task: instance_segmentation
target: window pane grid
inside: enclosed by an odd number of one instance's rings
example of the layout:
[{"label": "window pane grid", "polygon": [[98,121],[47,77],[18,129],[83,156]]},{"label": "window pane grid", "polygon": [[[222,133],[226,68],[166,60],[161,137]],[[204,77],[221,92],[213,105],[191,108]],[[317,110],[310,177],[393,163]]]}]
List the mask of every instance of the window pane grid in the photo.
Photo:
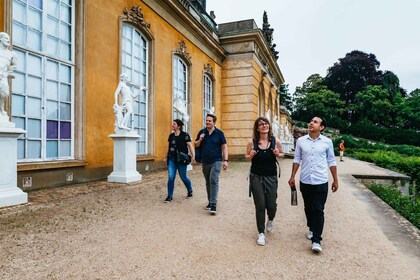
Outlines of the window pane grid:
[{"label": "window pane grid", "polygon": [[213,96],[212,85],[212,81],[208,75],[204,75],[203,83],[204,85],[203,90],[204,88],[203,95],[203,124],[205,127],[205,121],[207,113],[208,113],[213,105]]},{"label": "window pane grid", "polygon": [[[188,105],[187,84],[187,65],[178,57],[174,55],[174,59],[173,66],[174,64],[173,75],[173,103],[175,103],[176,99],[179,94],[181,95],[181,100],[179,106],[183,106],[184,108],[188,108],[187,103]],[[173,109],[173,119],[182,119],[182,115],[180,113]],[[189,127],[188,122],[184,122],[184,128],[187,132]]]},{"label": "window pane grid", "polygon": [[14,43],[22,47],[47,54],[53,57],[62,59],[66,61],[73,61],[72,43],[73,39],[73,29],[72,18],[73,10],[71,1],[61,1],[51,0],[46,2],[39,0],[29,0],[28,3],[20,0],[13,0],[13,31]]},{"label": "window pane grid", "polygon": [[12,86],[12,110],[11,115],[17,126],[27,131],[18,138],[18,161],[38,161],[56,159],[68,159],[73,157],[73,88],[74,62],[72,62],[72,44],[73,32],[72,17],[73,9],[70,0],[65,1],[53,0],[48,1],[36,0],[23,1],[19,0],[13,0],[13,19],[14,51],[18,53],[19,65],[15,73],[16,77]]},{"label": "window pane grid", "polygon": [[[133,93],[137,93],[142,86],[147,87],[147,79],[145,78],[147,75],[147,52],[140,51],[142,48],[147,49],[148,47],[147,42],[139,32],[133,27],[127,24],[123,24],[122,29],[122,49],[121,53],[122,63],[122,73],[126,73],[128,77],[128,85],[130,86]],[[147,132],[148,128],[147,121],[147,102],[148,104],[147,92],[144,90],[138,93],[140,94],[134,99],[131,126],[141,136],[137,141],[137,154],[144,155],[148,153],[147,148]]]}]

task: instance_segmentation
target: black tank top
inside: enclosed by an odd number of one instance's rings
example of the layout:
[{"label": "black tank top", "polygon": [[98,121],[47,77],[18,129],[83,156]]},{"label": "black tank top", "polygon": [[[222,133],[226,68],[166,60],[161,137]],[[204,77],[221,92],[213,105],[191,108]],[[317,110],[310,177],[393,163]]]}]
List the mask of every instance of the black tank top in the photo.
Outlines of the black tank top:
[{"label": "black tank top", "polygon": [[276,162],[276,158],[272,150],[275,147],[271,147],[271,143],[270,142],[270,147],[266,149],[262,149],[257,146],[258,147],[257,152],[257,154],[252,158],[251,173],[256,175],[263,176],[276,176],[277,174]]}]

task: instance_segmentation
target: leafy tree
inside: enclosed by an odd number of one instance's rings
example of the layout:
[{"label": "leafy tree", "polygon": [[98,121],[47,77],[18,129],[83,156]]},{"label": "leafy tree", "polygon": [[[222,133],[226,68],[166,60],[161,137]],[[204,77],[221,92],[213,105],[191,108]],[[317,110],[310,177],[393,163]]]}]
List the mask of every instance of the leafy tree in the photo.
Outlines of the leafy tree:
[{"label": "leafy tree", "polygon": [[291,93],[289,91],[289,84],[282,84],[280,87],[279,93],[280,97],[280,105],[285,106],[288,110],[292,112],[293,110],[293,97]]},{"label": "leafy tree", "polygon": [[318,115],[322,116],[326,118],[329,126],[334,127],[341,127],[346,125],[345,121],[344,121],[339,117],[343,113],[344,107],[344,102],[340,100],[340,96],[338,94],[326,89],[322,89],[316,92],[311,92],[300,98],[296,102],[296,109],[292,118],[304,121],[309,121],[314,115]]},{"label": "leafy tree", "polygon": [[405,105],[402,111],[402,115],[403,115],[406,121],[405,126],[407,128],[411,128],[416,130],[420,130],[420,89],[416,89],[410,93],[408,97],[405,101]]},{"label": "leafy tree", "polygon": [[385,71],[382,78],[382,84],[384,88],[388,90],[389,94],[389,98],[392,103],[394,103],[394,101],[398,94],[402,95],[401,94],[401,90],[400,86],[399,79],[393,72],[389,71]]},{"label": "leafy tree", "polygon": [[360,120],[363,116],[374,124],[386,127],[391,127],[392,121],[391,114],[393,107],[389,99],[389,94],[388,90],[384,89],[380,86],[367,86],[366,89],[356,94],[354,103],[351,107],[351,109]]},{"label": "leafy tree", "polygon": [[324,84],[324,78],[322,77],[318,74],[311,74],[307,79],[302,85],[302,87],[296,87],[295,94],[295,98],[299,99],[300,98],[311,92],[317,92],[323,89],[326,89],[326,86]]},{"label": "leafy tree", "polygon": [[[340,58],[338,62],[328,69],[325,79],[325,83],[328,89],[333,91],[339,94],[341,99],[345,102],[345,105],[348,109],[354,103],[356,94],[361,91],[365,90],[368,85],[382,85],[382,72],[378,70],[380,65],[374,54],[369,54],[356,50],[355,50],[346,54],[345,58]],[[351,122],[353,119],[352,112],[349,109],[347,118]]]}]

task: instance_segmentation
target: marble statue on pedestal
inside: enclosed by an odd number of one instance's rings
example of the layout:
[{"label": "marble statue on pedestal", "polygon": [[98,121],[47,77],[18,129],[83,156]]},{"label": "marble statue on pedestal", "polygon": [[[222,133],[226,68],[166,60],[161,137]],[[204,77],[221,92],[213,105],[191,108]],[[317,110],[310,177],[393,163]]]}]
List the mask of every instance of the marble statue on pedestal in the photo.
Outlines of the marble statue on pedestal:
[{"label": "marble statue on pedestal", "polygon": [[10,45],[10,38],[8,34],[4,32],[0,32],[0,117],[4,115],[7,119],[7,113],[5,110],[5,106],[4,104],[6,99],[9,95],[9,87],[8,78],[16,68],[17,56],[16,54],[8,49]]},{"label": "marble statue on pedestal", "polygon": [[284,126],[285,127],[284,123],[281,124],[280,135],[280,140],[282,144],[286,142],[285,135],[285,130]]},{"label": "marble statue on pedestal", "polygon": [[186,105],[184,99],[183,101],[182,93],[179,91],[178,90],[175,94],[173,103],[173,107],[176,113],[177,113],[181,116],[179,118],[185,123],[187,123],[189,120],[189,116],[188,114]]},{"label": "marble statue on pedestal", "polygon": [[[114,94],[115,102],[113,107],[115,116],[115,132],[117,133],[118,129],[122,129],[124,130],[131,131],[133,127],[129,127],[129,124],[133,110],[133,104],[134,98],[136,98],[142,90],[147,90],[147,88],[143,87],[135,93],[132,92],[130,87],[127,84],[128,77],[124,72],[120,76],[120,81]],[[118,104],[118,97],[121,96],[121,105]]]},{"label": "marble statue on pedestal", "polygon": [[278,138],[279,136],[279,125],[278,116],[274,116],[272,124],[272,127],[273,135]]},{"label": "marble statue on pedestal", "polygon": [[12,72],[16,69],[17,55],[9,50],[10,42],[10,38],[8,34],[4,32],[0,32],[0,156],[0,208],[10,206],[26,203],[28,202],[28,198],[27,194],[17,187],[17,138],[26,131],[20,128],[15,128],[15,124],[10,122],[5,108],[5,101],[9,94],[9,85],[8,78],[12,76]]}]

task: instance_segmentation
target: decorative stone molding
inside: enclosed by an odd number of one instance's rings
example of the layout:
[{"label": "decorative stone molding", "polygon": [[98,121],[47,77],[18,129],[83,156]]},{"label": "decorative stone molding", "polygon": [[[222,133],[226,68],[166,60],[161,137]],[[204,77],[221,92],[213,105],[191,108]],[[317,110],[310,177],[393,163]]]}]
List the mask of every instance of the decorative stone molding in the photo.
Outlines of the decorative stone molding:
[{"label": "decorative stone molding", "polygon": [[187,48],[184,40],[180,40],[182,41],[179,41],[179,48],[178,48],[173,51],[175,55],[177,55],[184,59],[188,64],[188,65],[192,65],[191,58],[190,54],[186,51],[186,47]]},{"label": "decorative stone molding", "polygon": [[135,23],[144,28],[149,29],[151,25],[144,20],[144,16],[142,12],[142,10],[140,6],[132,6],[129,11],[127,8],[124,8],[123,13],[127,20],[131,21]]},{"label": "decorative stone molding", "polygon": [[213,68],[210,62],[208,62],[208,63],[204,65],[204,73],[207,74],[213,78],[214,78],[214,75]]}]

